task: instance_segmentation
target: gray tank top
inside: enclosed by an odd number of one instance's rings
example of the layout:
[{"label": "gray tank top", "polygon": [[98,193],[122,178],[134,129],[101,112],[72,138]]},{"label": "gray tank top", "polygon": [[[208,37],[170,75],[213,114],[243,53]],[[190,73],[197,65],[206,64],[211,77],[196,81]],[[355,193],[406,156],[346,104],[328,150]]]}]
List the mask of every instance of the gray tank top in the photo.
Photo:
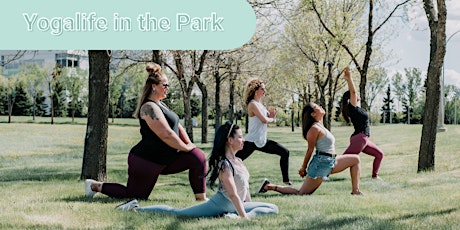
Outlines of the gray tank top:
[{"label": "gray tank top", "polygon": [[321,138],[318,140],[317,141],[315,147],[317,151],[325,152],[326,153],[335,154],[335,147],[334,149],[335,138],[324,126],[319,123],[313,123],[320,127],[325,131],[326,135]]}]

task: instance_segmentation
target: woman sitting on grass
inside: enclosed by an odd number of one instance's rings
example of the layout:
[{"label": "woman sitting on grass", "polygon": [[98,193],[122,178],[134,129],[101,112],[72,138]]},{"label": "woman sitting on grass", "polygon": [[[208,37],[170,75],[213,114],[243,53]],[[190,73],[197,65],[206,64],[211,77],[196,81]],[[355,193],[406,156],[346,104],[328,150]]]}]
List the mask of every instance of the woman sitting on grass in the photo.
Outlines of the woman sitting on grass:
[{"label": "woman sitting on grass", "polygon": [[[314,103],[309,103],[303,108],[302,115],[302,131],[303,137],[308,141],[308,148],[302,166],[298,172],[301,177],[307,176],[300,189],[300,190],[290,187],[271,184],[268,179],[265,179],[259,189],[259,193],[264,193],[271,190],[284,194],[311,194],[321,185],[323,178],[331,174],[338,173],[350,167],[352,187],[351,195],[362,195],[359,189],[360,165],[360,159],[358,155],[351,155],[351,154],[336,156],[334,144],[335,140],[334,136],[323,126],[323,119],[325,112],[322,107]],[[316,155],[312,152],[316,146]],[[308,171],[306,170],[309,160]],[[314,158],[310,161],[311,156]]]},{"label": "woman sitting on grass", "polygon": [[239,217],[248,219],[257,215],[264,214],[278,214],[278,207],[274,204],[258,202],[252,202],[249,190],[249,173],[241,159],[236,157],[235,153],[243,148],[244,143],[244,139],[241,128],[228,122],[217,129],[215,136],[214,144],[209,161],[209,169],[208,174],[210,174],[209,182],[212,187],[215,183],[216,179],[219,178],[218,192],[206,202],[190,207],[179,209],[164,205],[159,205],[139,207],[137,200],[133,200],[117,207],[119,209],[126,211],[148,212],[151,213],[166,213],[189,217],[212,217],[225,215],[226,217],[237,218]]}]

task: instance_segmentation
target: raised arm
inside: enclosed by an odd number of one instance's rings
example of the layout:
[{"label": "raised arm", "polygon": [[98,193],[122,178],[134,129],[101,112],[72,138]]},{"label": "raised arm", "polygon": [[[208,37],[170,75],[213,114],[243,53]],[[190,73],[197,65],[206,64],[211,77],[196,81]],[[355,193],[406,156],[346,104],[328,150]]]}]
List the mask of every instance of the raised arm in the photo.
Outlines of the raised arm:
[{"label": "raised arm", "polygon": [[152,102],[148,102],[141,106],[140,115],[141,119],[145,120],[151,130],[163,141],[168,145],[173,148],[181,151],[188,152],[195,148],[194,144],[190,143],[185,143],[170,127],[161,109],[157,105]]},{"label": "raised arm", "polygon": [[350,92],[350,99],[349,103],[355,106],[357,105],[358,97],[358,95],[352,77],[349,67],[346,67],[344,71],[344,77],[347,82],[348,88]]}]

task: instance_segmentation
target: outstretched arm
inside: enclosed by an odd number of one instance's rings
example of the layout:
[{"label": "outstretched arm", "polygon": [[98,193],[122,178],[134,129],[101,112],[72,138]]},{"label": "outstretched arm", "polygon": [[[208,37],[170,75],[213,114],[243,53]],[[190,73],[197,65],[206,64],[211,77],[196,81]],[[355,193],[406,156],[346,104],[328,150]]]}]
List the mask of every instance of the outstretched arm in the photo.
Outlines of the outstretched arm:
[{"label": "outstretched arm", "polygon": [[344,77],[347,82],[348,87],[350,92],[350,99],[349,103],[355,106],[357,105],[358,97],[356,89],[351,75],[349,67],[346,67],[344,71]]}]

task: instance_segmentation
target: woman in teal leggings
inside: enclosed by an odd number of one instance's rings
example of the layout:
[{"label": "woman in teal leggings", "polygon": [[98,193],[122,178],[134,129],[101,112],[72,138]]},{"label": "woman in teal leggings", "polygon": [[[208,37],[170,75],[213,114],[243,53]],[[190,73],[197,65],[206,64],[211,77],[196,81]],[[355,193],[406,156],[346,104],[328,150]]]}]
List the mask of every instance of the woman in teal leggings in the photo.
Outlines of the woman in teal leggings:
[{"label": "woman in teal leggings", "polygon": [[213,217],[226,215],[230,217],[243,218],[247,219],[263,214],[278,214],[278,207],[274,204],[259,202],[252,202],[249,190],[249,173],[241,159],[235,156],[236,152],[242,149],[244,144],[244,138],[241,129],[236,125],[228,122],[217,129],[215,137],[213,149],[209,161],[209,172],[210,176],[209,181],[212,187],[219,178],[218,192],[206,202],[193,206],[181,209],[172,207],[165,205],[159,205],[139,207],[137,200],[133,200],[117,207],[119,209],[126,211],[132,210],[138,212],[161,213],[174,214],[179,216],[194,217]]}]

